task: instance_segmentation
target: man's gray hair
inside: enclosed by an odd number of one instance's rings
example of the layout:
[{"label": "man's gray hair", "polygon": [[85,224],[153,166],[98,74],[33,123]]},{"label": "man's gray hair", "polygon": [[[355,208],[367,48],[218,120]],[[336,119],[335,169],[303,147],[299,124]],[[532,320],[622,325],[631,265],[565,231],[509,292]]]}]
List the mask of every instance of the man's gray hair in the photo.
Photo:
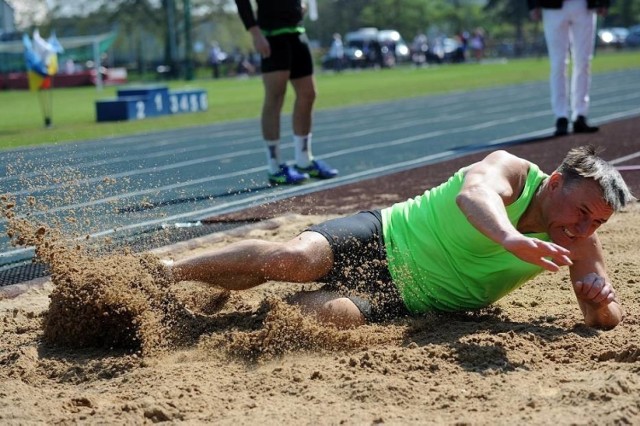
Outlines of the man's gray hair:
[{"label": "man's gray hair", "polygon": [[561,164],[556,171],[562,174],[565,179],[568,183],[583,178],[590,178],[599,183],[602,189],[604,199],[616,212],[620,210],[630,203],[638,200],[631,193],[628,187],[619,172],[610,164],[598,156],[595,148],[591,145],[587,145],[574,148],[570,150]]}]

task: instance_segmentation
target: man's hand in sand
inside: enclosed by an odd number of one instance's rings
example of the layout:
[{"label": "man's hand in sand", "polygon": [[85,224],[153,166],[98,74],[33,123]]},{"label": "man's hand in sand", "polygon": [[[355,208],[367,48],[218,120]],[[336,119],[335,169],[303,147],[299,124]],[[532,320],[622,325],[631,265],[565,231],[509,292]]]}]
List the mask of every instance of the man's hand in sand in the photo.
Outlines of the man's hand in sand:
[{"label": "man's hand in sand", "polygon": [[574,290],[577,298],[582,301],[598,305],[606,305],[615,300],[615,292],[610,282],[595,273],[590,273],[581,280],[576,281],[573,285]]}]

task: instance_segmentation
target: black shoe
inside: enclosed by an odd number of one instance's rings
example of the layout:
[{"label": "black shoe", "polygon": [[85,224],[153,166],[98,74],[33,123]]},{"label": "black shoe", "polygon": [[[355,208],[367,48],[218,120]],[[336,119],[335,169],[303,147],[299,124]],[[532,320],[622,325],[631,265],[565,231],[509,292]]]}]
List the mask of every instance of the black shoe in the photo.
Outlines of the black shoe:
[{"label": "black shoe", "polygon": [[562,117],[557,119],[556,124],[556,130],[554,134],[554,136],[564,136],[568,134],[568,119],[564,117]]},{"label": "black shoe", "polygon": [[594,133],[599,131],[599,127],[595,126],[591,126],[587,124],[585,116],[579,115],[573,123],[573,133]]}]

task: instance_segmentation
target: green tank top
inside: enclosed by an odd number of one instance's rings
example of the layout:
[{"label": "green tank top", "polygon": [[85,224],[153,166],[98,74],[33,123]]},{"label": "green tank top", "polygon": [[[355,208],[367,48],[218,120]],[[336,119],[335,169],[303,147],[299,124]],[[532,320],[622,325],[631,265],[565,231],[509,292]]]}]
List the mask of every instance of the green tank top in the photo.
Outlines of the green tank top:
[{"label": "green tank top", "polygon": [[[543,271],[541,267],[522,261],[499,245],[488,238],[471,225],[458,207],[455,200],[462,187],[465,169],[461,169],[446,182],[416,197],[382,210],[383,235],[388,257],[389,270],[407,308],[412,312],[472,310],[488,306]],[[506,208],[509,219],[515,227],[529,205],[539,185],[547,176],[536,165],[531,164],[523,191],[519,198]],[[527,236],[549,241],[549,236],[545,233],[527,234]]]}]

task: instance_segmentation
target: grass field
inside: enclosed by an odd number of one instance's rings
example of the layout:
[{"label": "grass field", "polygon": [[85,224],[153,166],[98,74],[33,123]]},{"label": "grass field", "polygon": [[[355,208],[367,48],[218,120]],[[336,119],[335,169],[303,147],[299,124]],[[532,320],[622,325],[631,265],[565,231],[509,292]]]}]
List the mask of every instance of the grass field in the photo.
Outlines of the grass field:
[{"label": "grass field", "polygon": [[[138,121],[107,123],[97,123],[95,116],[95,100],[114,97],[117,87],[108,87],[100,91],[92,87],[57,89],[53,90],[53,128],[44,128],[37,93],[26,91],[0,91],[0,150],[23,146],[67,142],[209,124],[217,122],[259,117],[263,94],[261,78],[244,79],[197,80],[190,82],[177,81],[167,84],[172,88],[198,87],[207,90],[209,99],[209,108],[208,112],[154,118]],[[544,80],[548,78],[548,63],[547,58],[489,62],[481,64],[474,63],[416,68],[408,66],[389,70],[371,70],[347,72],[339,74],[318,72],[317,77],[318,96],[316,108],[321,109],[457,91]],[[599,53],[593,63],[594,73],[598,73],[640,67],[637,51]],[[288,96],[285,114],[290,111],[293,96]]]}]

